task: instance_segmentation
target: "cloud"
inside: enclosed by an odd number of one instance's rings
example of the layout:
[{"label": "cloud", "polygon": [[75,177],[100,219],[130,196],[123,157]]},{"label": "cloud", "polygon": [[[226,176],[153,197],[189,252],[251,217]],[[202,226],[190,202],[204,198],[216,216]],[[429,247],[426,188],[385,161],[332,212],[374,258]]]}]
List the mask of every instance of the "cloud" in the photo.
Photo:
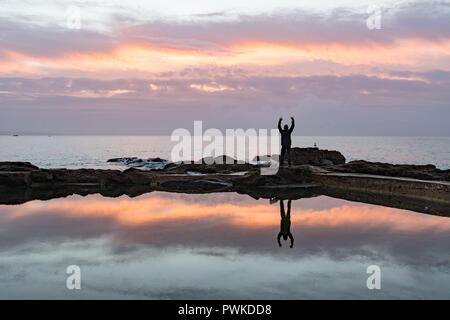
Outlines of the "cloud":
[{"label": "cloud", "polygon": [[243,76],[240,72],[223,74],[206,69],[197,69],[192,72],[197,74],[197,78],[184,77],[190,70],[172,74],[169,79],[161,79],[155,74],[154,78],[144,79],[129,79],[101,80],[85,78],[42,78],[36,79],[5,77],[0,79],[0,92],[15,93],[17,97],[28,95],[37,99],[45,96],[50,97],[72,96],[77,97],[80,93],[89,91],[96,93],[109,92],[117,94],[117,98],[135,99],[165,97],[174,100],[187,98],[200,100],[219,99],[238,99],[243,96],[258,99],[282,99],[286,101],[313,97],[344,102],[349,101],[377,100],[383,98],[401,99],[406,96],[420,99],[435,98],[435,102],[439,101],[443,103],[449,98],[447,89],[450,84],[450,72],[442,70],[435,70],[427,72],[393,71],[379,77],[362,75],[336,76],[332,75],[295,77],[265,76]]},{"label": "cloud", "polygon": [[[3,252],[42,243],[59,243],[108,238],[107,247],[117,255],[126,254],[143,247],[165,249],[181,245],[201,252],[205,247],[212,248],[209,252],[203,252],[204,255],[226,258],[226,254],[214,254],[216,248],[231,248],[245,254],[269,254],[275,257],[281,253],[275,241],[280,227],[279,206],[237,195],[229,197],[218,195],[204,196],[168,195],[157,193],[152,193],[131,200],[127,198],[113,199],[90,196],[80,201],[74,198],[60,199],[47,202],[31,202],[21,207],[4,207],[0,221],[4,230],[0,248]],[[442,261],[440,252],[445,252],[449,246],[447,239],[450,226],[446,218],[419,214],[397,209],[345,202],[324,197],[292,201],[292,232],[296,240],[296,246],[303,256],[327,256],[337,261],[359,255],[370,256],[382,251],[386,258],[416,266],[427,267],[431,264],[438,266]],[[415,238],[413,245],[404,238]],[[439,246],[430,246],[430,239]],[[256,213],[259,220],[253,219]]]},{"label": "cloud", "polygon": [[266,76],[244,77],[238,72],[233,76],[215,76],[206,71],[194,80],[173,75],[169,78],[101,80],[81,78],[42,78],[38,79],[16,78],[0,78],[0,107],[2,114],[0,125],[3,130],[48,131],[63,134],[143,134],[170,135],[175,128],[191,128],[193,120],[203,120],[208,127],[225,128],[272,128],[274,119],[288,112],[298,119],[296,135],[387,135],[446,135],[450,134],[445,123],[450,111],[447,102],[450,98],[449,81],[444,79],[445,72],[435,71],[429,74],[396,73],[385,78],[361,75],[343,76],[275,77]]},{"label": "cloud", "polygon": [[91,52],[108,51],[112,50],[117,43],[115,39],[107,35],[98,32],[81,29],[82,30],[73,30],[66,28],[51,26],[41,26],[30,23],[18,22],[10,19],[0,18],[0,30],[2,30],[2,35],[0,38],[0,49],[4,52],[14,52],[38,58],[42,57],[49,58],[60,57],[72,52]]},{"label": "cloud", "polygon": [[328,60],[347,65],[364,64],[403,64],[411,66],[417,64],[423,68],[440,68],[429,64],[439,60],[442,68],[448,61],[450,50],[450,8],[444,4],[419,4],[412,3],[386,10],[383,14],[383,26],[381,30],[369,30],[365,24],[367,13],[352,11],[348,9],[336,9],[326,14],[320,14],[303,11],[285,12],[255,15],[242,15],[232,21],[189,21],[179,22],[156,20],[146,23],[130,18],[112,26],[109,33],[82,29],[76,31],[59,27],[41,26],[3,19],[0,23],[3,35],[0,40],[3,55],[9,52],[10,59],[19,65],[22,60],[38,60],[47,67],[41,70],[50,73],[73,69],[93,74],[100,71],[106,73],[117,69],[131,71],[180,70],[190,65],[201,65],[214,63],[225,66],[252,64],[264,66],[290,64],[303,61]]},{"label": "cloud", "polygon": [[219,128],[234,126],[272,127],[272,119],[284,111],[310,119],[296,130],[306,130],[298,134],[407,134],[446,135],[450,133],[442,121],[448,115],[450,48],[450,7],[444,3],[429,3],[413,2],[382,10],[382,30],[370,30],[365,26],[366,12],[340,8],[324,13],[294,10],[252,15],[241,14],[232,19],[197,19],[176,21],[164,19],[145,21],[123,14],[120,19],[110,20],[102,31],[90,29],[73,30],[42,24],[24,23],[23,19],[1,18],[0,55],[0,108],[2,112],[1,125],[9,130],[32,126],[34,131],[43,131],[43,127],[66,133],[107,133],[168,134],[176,127],[185,127],[193,120],[201,119]]},{"label": "cloud", "polygon": [[429,70],[431,71],[424,72],[402,71],[393,71],[388,74],[394,77],[399,77],[407,79],[420,79],[424,81],[443,84],[448,85],[450,84],[450,71],[444,70]]},{"label": "cloud", "polygon": [[177,39],[180,41],[194,39],[226,47],[241,43],[253,42],[272,43],[291,45],[319,44],[328,45],[337,43],[356,47],[377,44],[389,45],[403,39],[417,39],[435,41],[441,41],[450,39],[450,8],[444,3],[426,3],[421,5],[413,4],[405,4],[390,10],[384,11],[382,16],[383,28],[377,31],[369,30],[366,26],[366,20],[369,15],[365,12],[357,12],[346,9],[336,9],[326,14],[318,14],[305,11],[284,12],[251,16],[241,16],[235,21],[223,21],[203,23],[192,22],[176,23],[157,21],[128,28],[125,32],[132,37],[142,34],[157,38]]}]

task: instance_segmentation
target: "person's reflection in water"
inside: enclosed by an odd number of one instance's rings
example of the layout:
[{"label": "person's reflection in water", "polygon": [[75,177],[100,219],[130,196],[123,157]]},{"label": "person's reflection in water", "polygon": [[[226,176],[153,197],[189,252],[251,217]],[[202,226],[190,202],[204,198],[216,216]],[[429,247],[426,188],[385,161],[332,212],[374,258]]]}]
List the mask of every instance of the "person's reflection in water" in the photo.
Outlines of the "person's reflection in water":
[{"label": "person's reflection in water", "polygon": [[286,242],[289,238],[291,242],[290,248],[293,248],[294,240],[294,239],[290,231],[291,222],[290,218],[291,204],[291,200],[288,200],[287,209],[287,214],[285,213],[284,204],[283,200],[280,200],[280,208],[281,218],[280,231],[277,237],[277,240],[280,247],[281,247],[281,235]]}]

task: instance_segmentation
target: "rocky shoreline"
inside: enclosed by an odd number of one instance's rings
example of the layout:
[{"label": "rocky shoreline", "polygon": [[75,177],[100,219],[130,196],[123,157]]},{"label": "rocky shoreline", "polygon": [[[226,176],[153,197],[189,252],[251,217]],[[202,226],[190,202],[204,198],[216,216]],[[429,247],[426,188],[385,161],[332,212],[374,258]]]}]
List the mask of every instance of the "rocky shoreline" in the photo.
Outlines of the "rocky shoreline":
[{"label": "rocky shoreline", "polygon": [[[124,171],[104,169],[43,169],[26,162],[0,162],[0,204],[22,203],[34,199],[48,199],[76,194],[84,195],[98,193],[107,196],[119,196],[123,194],[134,196],[153,191],[192,193],[233,192],[247,194],[255,198],[283,198],[295,199],[323,195],[328,195],[351,200],[397,207],[427,213],[450,216],[450,170],[441,170],[432,165],[398,165],[383,163],[374,163],[360,160],[345,163],[345,158],[337,151],[320,150],[316,148],[293,148],[293,165],[289,167],[281,167],[275,175],[260,175],[261,168],[268,165],[260,159],[267,159],[268,155],[257,159],[251,163],[241,163],[231,158],[211,159],[203,159],[197,163],[171,163],[163,159],[156,158],[162,165],[155,170],[143,170],[132,167]],[[142,163],[136,158],[118,158],[109,161],[124,162],[133,159],[131,163]]]}]

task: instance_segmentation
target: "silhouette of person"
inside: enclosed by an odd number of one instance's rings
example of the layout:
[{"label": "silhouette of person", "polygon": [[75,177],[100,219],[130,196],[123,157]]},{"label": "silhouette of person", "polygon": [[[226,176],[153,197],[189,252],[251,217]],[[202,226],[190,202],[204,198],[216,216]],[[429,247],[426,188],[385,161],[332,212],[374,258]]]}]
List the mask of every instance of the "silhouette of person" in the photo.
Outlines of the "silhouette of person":
[{"label": "silhouette of person", "polygon": [[292,116],[291,119],[291,126],[289,129],[288,125],[284,125],[283,130],[281,127],[282,118],[279,119],[278,125],[278,129],[281,135],[281,146],[280,165],[283,165],[285,153],[287,153],[289,167],[291,164],[291,135],[295,126],[294,118]]},{"label": "silhouette of person", "polygon": [[285,241],[287,241],[289,237],[291,243],[289,248],[293,248],[294,240],[294,239],[290,231],[291,222],[290,217],[291,204],[291,200],[288,200],[288,205],[287,214],[285,213],[284,204],[283,200],[280,200],[280,208],[281,218],[280,231],[277,237],[277,241],[280,247],[282,246],[280,241],[282,236]]}]

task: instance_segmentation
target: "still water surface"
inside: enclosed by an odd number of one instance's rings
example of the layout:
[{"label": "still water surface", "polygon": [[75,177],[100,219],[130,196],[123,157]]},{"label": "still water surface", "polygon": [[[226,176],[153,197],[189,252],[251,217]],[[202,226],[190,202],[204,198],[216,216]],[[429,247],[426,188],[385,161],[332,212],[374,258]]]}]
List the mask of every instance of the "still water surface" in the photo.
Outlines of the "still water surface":
[{"label": "still water surface", "polygon": [[[273,203],[266,199],[254,200],[248,196],[229,193],[194,195],[155,192],[135,197],[108,198],[97,195],[70,197],[45,201],[33,201],[20,205],[0,205],[0,298],[63,299],[220,299],[225,298],[240,299],[393,298],[450,299],[450,218],[422,214],[404,210],[353,202],[322,196],[291,201],[290,231],[294,240],[293,248],[281,237],[279,247],[277,240],[281,225],[280,201]],[[81,290],[66,290],[66,268],[70,265],[81,266],[82,277]],[[381,269],[381,290],[368,290],[366,267],[377,264]],[[284,199],[285,219],[289,202]],[[285,223],[283,232],[290,227]]]}]

